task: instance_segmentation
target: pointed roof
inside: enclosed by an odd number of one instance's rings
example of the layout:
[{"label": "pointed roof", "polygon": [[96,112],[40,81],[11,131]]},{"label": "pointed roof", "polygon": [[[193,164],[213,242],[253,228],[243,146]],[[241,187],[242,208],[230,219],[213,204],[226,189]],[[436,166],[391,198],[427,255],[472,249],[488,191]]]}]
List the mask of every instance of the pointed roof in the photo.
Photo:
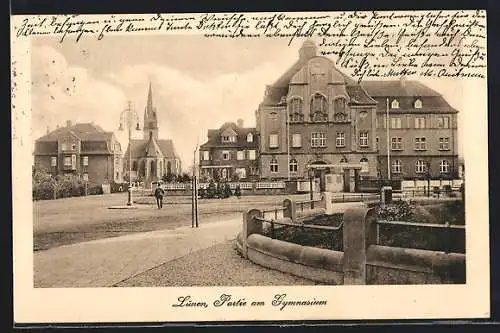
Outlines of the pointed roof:
[{"label": "pointed roof", "polygon": [[152,85],[150,81],[149,83],[149,87],[147,103],[147,110],[148,110],[152,111],[153,109],[152,92]]},{"label": "pointed roof", "polygon": [[132,150],[132,158],[149,157],[159,157],[158,151],[164,158],[178,158],[179,156],[174,148],[173,141],[169,139],[163,140],[157,140],[153,138],[152,140],[146,139],[135,139],[131,140],[131,144],[132,145],[128,146],[124,156],[128,156],[130,147],[131,146]]},{"label": "pointed roof", "polygon": [[146,147],[146,152],[145,156],[148,157],[158,157],[160,154],[160,149],[153,138],[150,138]]}]

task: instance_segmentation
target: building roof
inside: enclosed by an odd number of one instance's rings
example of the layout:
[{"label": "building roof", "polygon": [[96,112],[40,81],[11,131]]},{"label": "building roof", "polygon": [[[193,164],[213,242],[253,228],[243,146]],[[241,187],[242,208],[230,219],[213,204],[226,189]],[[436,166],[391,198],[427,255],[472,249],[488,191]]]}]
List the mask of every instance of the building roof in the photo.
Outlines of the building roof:
[{"label": "building roof", "polygon": [[361,85],[367,92],[370,96],[375,97],[437,97],[442,95],[425,85],[417,81],[409,80],[391,80],[389,81],[379,80],[362,81]]},{"label": "building roof", "polygon": [[[258,145],[258,137],[255,127],[238,127],[236,123],[232,122],[226,122],[218,129],[209,129],[207,135],[207,141],[199,147],[202,148],[212,148],[216,147],[239,148],[256,148]],[[221,134],[229,128],[231,129],[237,134],[237,138],[236,142],[221,142]],[[253,133],[253,141],[248,143],[247,138],[249,133]]]},{"label": "building roof", "polygon": [[99,126],[95,124],[91,123],[79,123],[69,126],[61,127],[41,137],[36,140],[38,142],[57,141],[60,137],[68,134],[68,133],[75,136],[83,141],[107,141],[111,140],[113,136],[113,132],[109,132],[105,131]]},{"label": "building roof", "polygon": [[158,157],[160,153],[163,157],[170,158],[178,158],[178,155],[174,147],[172,140],[167,139],[161,140],[157,140],[153,138],[152,140],[146,139],[137,139],[131,140],[131,144],[127,149],[124,156],[128,156],[130,146],[132,147],[132,158],[147,157]]}]

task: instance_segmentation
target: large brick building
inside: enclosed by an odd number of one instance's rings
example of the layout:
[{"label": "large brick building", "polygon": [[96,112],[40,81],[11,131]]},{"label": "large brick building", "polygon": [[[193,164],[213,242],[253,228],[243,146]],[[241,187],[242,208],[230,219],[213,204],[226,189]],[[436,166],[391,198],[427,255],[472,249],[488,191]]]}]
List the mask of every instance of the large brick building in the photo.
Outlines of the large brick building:
[{"label": "large brick building", "polygon": [[181,162],[171,139],[159,139],[158,134],[159,128],[157,116],[157,111],[153,104],[153,97],[151,83],[149,87],[147,102],[144,113],[143,139],[133,139],[126,151],[124,157],[125,172],[128,176],[129,170],[129,149],[131,149],[132,169],[131,179],[134,181],[142,181],[147,183],[160,180],[166,175],[172,175],[179,176],[181,172]]},{"label": "large brick building", "polygon": [[36,168],[42,168],[54,175],[66,173],[70,173],[78,175],[92,183],[99,184],[119,183],[123,182],[122,165],[122,153],[120,144],[112,132],[107,132],[97,125],[90,123],[82,123],[72,124],[69,120],[65,127],[61,127],[41,137],[35,141],[34,163]]},{"label": "large brick building", "polygon": [[255,128],[249,128],[243,127],[243,121],[239,119],[237,123],[228,122],[224,124],[218,129],[208,129],[207,142],[200,146],[200,179],[213,179],[232,180],[236,174],[240,180],[249,180],[257,178],[259,174],[257,155],[258,156],[259,139]]},{"label": "large brick building", "polygon": [[266,87],[265,95],[256,112],[256,129],[260,139],[259,151],[260,177],[266,179],[281,179],[298,180],[310,177],[320,178],[320,187],[334,190],[355,191],[360,178],[374,179],[387,176],[387,165],[385,115],[389,99],[391,154],[395,158],[390,162],[394,177],[414,179],[425,175],[435,177],[453,177],[457,168],[456,111],[450,107],[440,94],[417,82],[404,80],[367,82],[360,84],[340,71],[331,59],[317,55],[317,47],[312,41],[305,41],[299,51],[299,59],[273,84]]}]

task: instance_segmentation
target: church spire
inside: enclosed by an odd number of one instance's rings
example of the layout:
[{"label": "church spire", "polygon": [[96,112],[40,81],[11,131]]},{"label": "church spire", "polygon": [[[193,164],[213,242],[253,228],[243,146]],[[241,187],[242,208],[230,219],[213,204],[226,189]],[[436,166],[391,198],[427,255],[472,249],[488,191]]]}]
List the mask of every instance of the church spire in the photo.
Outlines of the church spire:
[{"label": "church spire", "polygon": [[149,86],[147,101],[144,114],[144,126],[143,139],[158,139],[158,127],[156,111],[155,107],[153,105],[152,90],[152,86],[150,81]]},{"label": "church spire", "polygon": [[149,86],[148,96],[147,103],[147,109],[149,112],[153,111],[152,93],[152,86],[150,81]]}]

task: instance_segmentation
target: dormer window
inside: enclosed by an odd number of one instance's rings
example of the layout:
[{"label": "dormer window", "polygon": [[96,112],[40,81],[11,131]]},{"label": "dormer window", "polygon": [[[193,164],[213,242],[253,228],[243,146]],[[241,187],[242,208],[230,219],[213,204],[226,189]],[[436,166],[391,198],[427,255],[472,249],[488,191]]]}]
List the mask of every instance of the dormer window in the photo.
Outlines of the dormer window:
[{"label": "dormer window", "polygon": [[414,108],[417,109],[421,109],[422,107],[422,101],[420,99],[416,99],[418,100],[415,100],[414,104]]},{"label": "dormer window", "polygon": [[247,142],[253,142],[253,135],[252,133],[248,133],[247,138]]},{"label": "dormer window", "polygon": [[394,109],[398,109],[399,107],[399,102],[397,100],[393,100],[391,104],[391,108]]},{"label": "dormer window", "polygon": [[227,143],[236,142],[236,137],[234,136],[223,136],[222,135],[221,140],[223,143]]}]

